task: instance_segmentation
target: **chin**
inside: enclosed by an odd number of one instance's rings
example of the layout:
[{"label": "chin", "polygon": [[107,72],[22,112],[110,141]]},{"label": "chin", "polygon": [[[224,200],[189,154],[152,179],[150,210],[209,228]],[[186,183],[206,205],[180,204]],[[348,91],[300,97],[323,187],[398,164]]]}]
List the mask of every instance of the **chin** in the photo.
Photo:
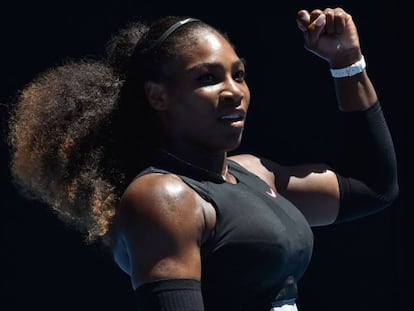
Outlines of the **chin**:
[{"label": "chin", "polygon": [[225,151],[228,152],[234,151],[235,150],[240,146],[241,142],[241,137],[240,135],[239,139],[229,146],[228,147]]}]

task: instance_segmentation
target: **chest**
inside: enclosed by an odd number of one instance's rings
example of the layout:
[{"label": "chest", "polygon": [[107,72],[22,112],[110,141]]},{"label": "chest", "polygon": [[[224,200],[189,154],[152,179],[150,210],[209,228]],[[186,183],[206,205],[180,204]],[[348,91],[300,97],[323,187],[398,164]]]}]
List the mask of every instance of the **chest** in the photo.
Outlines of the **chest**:
[{"label": "chest", "polygon": [[277,257],[286,256],[293,256],[297,250],[310,247],[312,243],[312,233],[306,220],[296,207],[287,200],[273,191],[263,181],[252,179],[250,180],[242,180],[235,184],[214,184],[208,185],[209,192],[213,194],[214,207],[216,211],[216,223],[209,244],[206,249],[213,251],[231,245],[239,245],[241,250],[258,248],[257,251],[262,251],[264,246],[277,250]]},{"label": "chest", "polygon": [[253,301],[264,301],[273,297],[281,290],[286,279],[290,278],[296,280],[300,279],[309,263],[311,257],[313,245],[313,234],[305,218],[293,204],[278,194],[271,191],[266,183],[253,175],[246,178],[239,176],[239,182],[235,184],[215,184],[207,185],[207,189],[211,196],[216,212],[216,224],[209,240],[203,244],[201,250],[203,271],[202,275],[204,294],[208,301],[221,301],[227,297],[223,297],[219,288],[226,288],[226,296],[232,296],[231,300],[241,299],[243,304]]}]

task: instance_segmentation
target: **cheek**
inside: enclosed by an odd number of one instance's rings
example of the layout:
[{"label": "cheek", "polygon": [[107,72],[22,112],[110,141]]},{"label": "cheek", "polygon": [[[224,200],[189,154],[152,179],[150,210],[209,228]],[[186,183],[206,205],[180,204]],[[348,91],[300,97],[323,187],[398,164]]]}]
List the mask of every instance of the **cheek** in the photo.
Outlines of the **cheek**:
[{"label": "cheek", "polygon": [[198,94],[193,93],[193,94],[189,96],[185,96],[181,97],[175,108],[173,113],[175,122],[177,126],[184,127],[192,128],[194,129],[203,127],[207,124],[211,123],[215,119],[216,111],[216,105],[215,101],[204,93],[203,94],[197,93]]},{"label": "cheek", "polygon": [[215,113],[218,103],[218,93],[212,88],[206,88],[200,89],[192,93],[185,101],[185,107],[190,111],[194,113],[207,116],[211,114]]}]

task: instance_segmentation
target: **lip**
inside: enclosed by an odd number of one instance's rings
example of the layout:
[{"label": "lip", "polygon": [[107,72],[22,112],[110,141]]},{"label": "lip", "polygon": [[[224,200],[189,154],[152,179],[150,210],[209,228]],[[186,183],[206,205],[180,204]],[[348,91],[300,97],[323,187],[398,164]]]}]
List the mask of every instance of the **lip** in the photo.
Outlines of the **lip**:
[{"label": "lip", "polygon": [[219,116],[219,120],[232,123],[233,122],[244,121],[246,117],[246,111],[245,111],[242,109],[233,109],[235,110],[227,111]]},{"label": "lip", "polygon": [[243,120],[237,121],[228,122],[228,123],[231,127],[236,129],[240,129],[244,128],[244,123],[245,125],[244,118]]},{"label": "lip", "polygon": [[243,129],[245,124],[246,112],[243,110],[239,109],[237,110],[227,111],[226,113],[222,114],[219,118],[219,122],[224,125],[229,126],[234,129]]}]

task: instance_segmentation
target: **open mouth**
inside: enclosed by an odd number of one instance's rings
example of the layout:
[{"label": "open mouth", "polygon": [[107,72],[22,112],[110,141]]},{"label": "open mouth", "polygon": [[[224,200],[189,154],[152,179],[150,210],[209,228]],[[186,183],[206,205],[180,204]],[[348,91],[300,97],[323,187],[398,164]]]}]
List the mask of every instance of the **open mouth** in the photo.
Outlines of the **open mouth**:
[{"label": "open mouth", "polygon": [[244,126],[245,114],[244,112],[234,112],[227,114],[220,117],[219,120],[222,122],[232,126],[233,127],[235,127],[240,128]]},{"label": "open mouth", "polygon": [[242,111],[236,111],[231,113],[223,115],[220,118],[220,120],[230,122],[234,122],[243,121],[245,118],[245,113]]}]

